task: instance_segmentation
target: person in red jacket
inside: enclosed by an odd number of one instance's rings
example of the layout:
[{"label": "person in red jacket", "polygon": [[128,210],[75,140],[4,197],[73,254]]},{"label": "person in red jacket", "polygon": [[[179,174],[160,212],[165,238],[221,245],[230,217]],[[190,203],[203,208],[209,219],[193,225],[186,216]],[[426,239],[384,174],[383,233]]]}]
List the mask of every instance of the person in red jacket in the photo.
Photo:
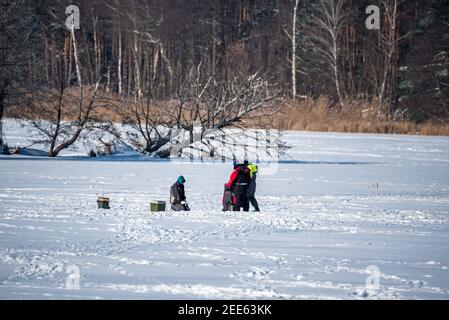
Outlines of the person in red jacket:
[{"label": "person in red jacket", "polygon": [[235,211],[240,211],[241,207],[242,209],[247,212],[249,211],[249,201],[247,195],[249,183],[251,178],[250,175],[250,171],[248,167],[248,161],[245,161],[244,164],[234,164],[234,170],[231,175],[229,181],[227,185],[232,191],[234,195],[234,207]]}]

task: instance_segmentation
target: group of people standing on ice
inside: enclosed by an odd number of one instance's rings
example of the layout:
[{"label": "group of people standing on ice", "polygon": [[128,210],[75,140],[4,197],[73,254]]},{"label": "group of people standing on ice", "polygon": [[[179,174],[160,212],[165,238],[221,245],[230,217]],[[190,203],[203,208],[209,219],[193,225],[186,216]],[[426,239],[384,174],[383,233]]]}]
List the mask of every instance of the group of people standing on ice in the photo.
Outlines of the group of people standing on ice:
[{"label": "group of people standing on ice", "polygon": [[[223,207],[222,211],[240,211],[242,210],[248,212],[249,210],[250,202],[256,212],[260,211],[255,195],[256,189],[256,181],[258,170],[258,166],[247,161],[243,163],[238,163],[234,160],[233,167],[233,171],[228,182],[224,186],[224,192],[222,200]],[[179,176],[176,182],[170,187],[170,197],[171,209],[174,211],[190,211],[190,209],[186,202],[186,198],[184,186],[186,180],[183,176]]]},{"label": "group of people standing on ice", "polygon": [[233,167],[234,169],[230,177],[229,182],[224,185],[225,190],[222,201],[223,207],[223,211],[240,211],[243,207],[243,211],[249,211],[249,203],[253,206],[255,211],[260,211],[255,195],[256,189],[256,181],[258,169],[258,166],[245,160],[243,164],[233,163]]}]

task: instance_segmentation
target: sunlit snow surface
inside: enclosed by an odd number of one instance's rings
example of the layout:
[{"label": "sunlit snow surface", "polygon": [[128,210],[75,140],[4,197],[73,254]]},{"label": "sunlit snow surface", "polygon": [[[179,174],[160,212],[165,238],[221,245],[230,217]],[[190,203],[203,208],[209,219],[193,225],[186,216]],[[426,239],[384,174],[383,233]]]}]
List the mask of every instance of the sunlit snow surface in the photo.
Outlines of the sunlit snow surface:
[{"label": "sunlit snow surface", "polygon": [[[128,299],[216,299],[428,299],[449,299],[449,138],[296,132],[288,132],[283,135],[292,147],[274,175],[259,175],[257,196],[262,213],[220,212],[223,184],[229,177],[232,164],[217,162],[148,161],[145,157],[132,156],[97,159],[62,157],[54,160],[21,156],[4,156],[0,158],[0,299]],[[150,200],[168,200],[169,187],[181,173],[187,178],[186,190],[191,212],[149,213]],[[26,131],[11,123],[7,142],[26,144]],[[96,210],[96,200],[100,194],[111,198],[111,210]],[[374,277],[371,265],[380,270],[379,287],[366,287],[366,282]],[[74,266],[80,270],[79,289],[73,288],[70,273]]]}]

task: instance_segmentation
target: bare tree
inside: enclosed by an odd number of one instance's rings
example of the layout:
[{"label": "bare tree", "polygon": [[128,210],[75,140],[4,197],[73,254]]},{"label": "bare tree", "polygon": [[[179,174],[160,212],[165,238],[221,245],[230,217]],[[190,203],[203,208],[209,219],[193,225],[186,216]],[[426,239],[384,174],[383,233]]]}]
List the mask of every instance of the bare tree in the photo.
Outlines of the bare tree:
[{"label": "bare tree", "polygon": [[[63,150],[68,148],[75,143],[83,131],[88,129],[91,125],[93,127],[98,125],[93,111],[100,106],[100,99],[98,96],[99,80],[92,89],[91,87],[88,99],[84,99],[75,94],[71,95],[62,83],[59,87],[46,90],[39,88],[40,93],[35,96],[31,105],[28,106],[26,117],[29,118],[30,123],[38,132],[38,137],[33,140],[33,144],[43,144],[48,145],[48,157],[55,157]],[[77,107],[73,107],[76,102]]]},{"label": "bare tree", "polygon": [[[98,119],[95,118],[94,110],[107,104],[107,100],[102,99],[98,94],[101,79],[98,79],[94,86],[90,87],[85,87],[81,81],[81,77],[78,78],[79,90],[71,89],[67,87],[63,52],[59,51],[58,57],[57,78],[53,85],[45,86],[37,84],[30,99],[28,104],[24,107],[24,117],[28,119],[33,127],[37,129],[38,137],[32,142],[48,145],[48,157],[55,157],[63,150],[74,144],[80,136],[82,132],[91,126],[97,126]],[[78,64],[77,76],[81,74],[81,68]],[[71,29],[71,36],[73,40],[74,29]],[[76,50],[74,45],[74,55],[77,55]],[[88,96],[84,97],[87,92]]]},{"label": "bare tree", "polygon": [[[148,97],[147,98],[121,105],[119,112],[123,119],[124,124],[130,126],[135,132],[139,133],[137,135],[132,132],[126,132],[126,139],[129,140],[134,147],[143,153],[154,153],[170,142],[172,131],[174,125],[170,113],[171,108],[168,103],[155,102]],[[142,145],[142,138],[144,142]]]},{"label": "bare tree", "polygon": [[391,91],[395,84],[395,72],[397,68],[398,52],[398,47],[400,43],[411,34],[410,32],[402,36],[399,33],[399,18],[400,14],[399,7],[405,1],[401,0],[382,0],[381,3],[383,7],[385,19],[383,29],[379,32],[380,48],[383,58],[383,62],[382,64],[383,70],[379,84],[376,89],[378,93],[379,107],[384,111],[384,115],[388,118],[391,113],[390,106],[392,101],[385,101],[391,97]]},{"label": "bare tree", "polygon": [[297,66],[298,54],[298,14],[299,4],[300,0],[291,0],[293,1],[292,5],[293,9],[289,6],[287,11],[290,19],[288,19],[289,23],[288,27],[284,27],[283,30],[289,39],[291,46],[291,60],[289,61],[290,65],[291,79],[291,89],[292,99],[297,99],[297,76],[298,70]]},{"label": "bare tree", "polygon": [[[250,126],[261,126],[268,123],[262,119],[270,121],[279,108],[278,102],[280,97],[280,92],[267,80],[257,73],[247,76],[237,75],[227,80],[216,79],[215,75],[202,76],[201,64],[192,69],[180,89],[174,115],[174,121],[177,127],[188,132],[189,141],[190,145],[195,141],[200,141],[207,144],[206,134],[213,132],[217,132],[226,128],[246,128]],[[199,133],[194,132],[199,127]]]},{"label": "bare tree", "polygon": [[291,37],[292,43],[292,58],[291,56],[292,61],[291,64],[292,64],[291,68],[292,78],[292,98],[296,100],[297,92],[297,83],[296,79],[297,73],[296,63],[297,57],[297,40],[297,12],[299,4],[299,0],[295,0],[294,6],[293,9],[292,33]]},{"label": "bare tree", "polygon": [[315,23],[318,27],[316,32],[312,37],[316,45],[315,47],[322,55],[327,62],[331,69],[334,82],[340,105],[343,106],[345,98],[341,81],[339,62],[339,37],[344,16],[343,7],[346,1],[347,0],[320,0],[320,5],[318,10],[318,14],[314,19]]},{"label": "bare tree", "polygon": [[176,112],[176,122],[178,127],[189,130],[194,122],[199,122],[204,129],[220,129],[231,126],[235,126],[239,124],[251,115],[253,120],[265,116],[268,111],[273,112],[277,107],[275,102],[279,99],[280,95],[279,91],[267,80],[257,72],[247,76],[239,74],[227,80],[216,79],[215,74],[206,76],[202,76],[201,63],[197,68],[193,68],[187,78],[184,82],[178,95],[178,102]]},{"label": "bare tree", "polygon": [[118,91],[118,95],[121,96],[122,94],[122,82],[123,84],[122,75],[122,33],[120,28],[119,26],[118,35],[118,53],[117,72]]}]

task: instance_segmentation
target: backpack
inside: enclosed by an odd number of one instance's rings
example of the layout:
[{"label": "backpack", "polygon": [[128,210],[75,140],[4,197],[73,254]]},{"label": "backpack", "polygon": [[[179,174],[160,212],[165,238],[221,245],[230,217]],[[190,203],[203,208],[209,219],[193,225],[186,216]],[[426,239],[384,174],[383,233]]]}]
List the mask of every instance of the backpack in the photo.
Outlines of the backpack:
[{"label": "backpack", "polygon": [[224,191],[222,201],[223,207],[223,211],[234,211],[233,207],[234,207],[233,195],[231,190],[226,183],[224,186]]},{"label": "backpack", "polygon": [[250,170],[245,166],[241,166],[238,170],[236,179],[236,183],[249,183],[250,179]]}]

